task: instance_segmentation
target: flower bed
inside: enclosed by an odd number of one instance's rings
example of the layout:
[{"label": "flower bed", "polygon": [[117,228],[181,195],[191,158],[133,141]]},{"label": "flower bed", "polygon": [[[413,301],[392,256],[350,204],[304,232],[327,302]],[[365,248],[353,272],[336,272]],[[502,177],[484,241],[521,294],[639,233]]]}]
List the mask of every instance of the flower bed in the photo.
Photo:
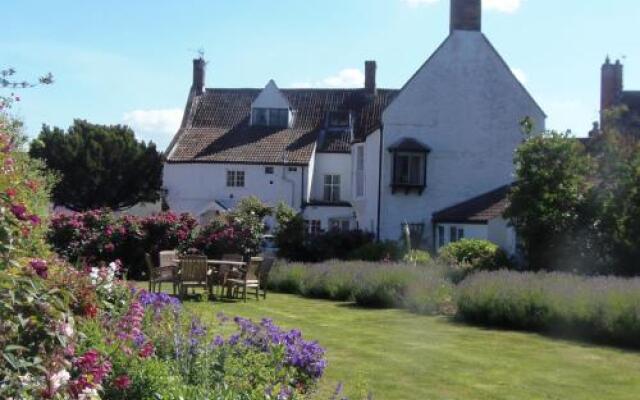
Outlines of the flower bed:
[{"label": "flower bed", "polygon": [[342,262],[334,261],[317,264],[300,264],[294,263],[277,265],[271,273],[269,279],[269,287],[276,291],[301,295],[307,297],[328,299],[342,301],[354,301],[360,306],[382,308],[406,308],[414,312],[425,314],[452,313],[454,285],[448,280],[449,269],[435,264],[417,266],[406,264],[354,262]]},{"label": "flower bed", "polygon": [[457,297],[458,314],[463,319],[470,322],[503,327],[550,332],[556,334],[578,335],[586,338],[599,339],[619,344],[640,346],[640,279],[628,279],[608,277],[587,277],[558,273],[526,273],[501,271],[477,273],[468,278],[459,286]]}]

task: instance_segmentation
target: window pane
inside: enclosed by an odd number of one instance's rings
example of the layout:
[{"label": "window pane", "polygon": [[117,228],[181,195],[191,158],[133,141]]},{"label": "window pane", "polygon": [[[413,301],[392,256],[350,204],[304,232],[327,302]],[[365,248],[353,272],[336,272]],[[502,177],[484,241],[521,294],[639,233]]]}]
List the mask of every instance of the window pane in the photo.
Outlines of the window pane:
[{"label": "window pane", "polygon": [[236,174],[236,186],[240,187],[244,187],[245,185],[245,175],[244,171],[237,171]]},{"label": "window pane", "polygon": [[339,184],[333,186],[333,196],[332,201],[335,202],[339,202],[340,200],[340,188]]},{"label": "window pane", "polygon": [[255,108],[253,111],[253,119],[252,121],[253,125],[266,126],[267,124],[267,109],[259,108]]},{"label": "window pane", "polygon": [[458,229],[458,240],[460,240],[464,239],[464,229]]},{"label": "window pane", "polygon": [[227,171],[227,185],[228,187],[232,187],[235,186],[235,172],[233,171]]},{"label": "window pane", "polygon": [[408,156],[404,155],[397,155],[396,158],[396,178],[395,182],[401,184],[409,184],[409,161]]},{"label": "window pane", "polygon": [[410,184],[417,185],[422,185],[422,161],[421,156],[410,156],[410,170],[409,174],[410,176]]},{"label": "window pane", "polygon": [[443,226],[438,226],[438,241],[439,247],[443,247],[445,244],[445,230]]},{"label": "window pane", "polygon": [[452,243],[457,241],[457,228],[455,227],[451,227],[450,230],[450,242]]}]

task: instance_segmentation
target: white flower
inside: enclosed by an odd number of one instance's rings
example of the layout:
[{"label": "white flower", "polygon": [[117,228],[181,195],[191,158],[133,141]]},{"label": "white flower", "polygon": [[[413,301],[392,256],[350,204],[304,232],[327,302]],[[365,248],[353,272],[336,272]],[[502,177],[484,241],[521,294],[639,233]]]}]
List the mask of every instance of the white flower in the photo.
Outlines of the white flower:
[{"label": "white flower", "polygon": [[97,388],[85,388],[83,392],[79,394],[78,399],[79,400],[96,400],[100,398],[98,394],[98,392]]},{"label": "white flower", "polygon": [[74,332],[73,327],[68,323],[62,323],[60,327],[60,332],[66,336],[70,338],[73,336]]},{"label": "white flower", "polygon": [[62,369],[50,377],[51,387],[53,392],[55,393],[60,387],[64,385],[69,381],[70,377],[70,376],[69,372],[64,369]]}]

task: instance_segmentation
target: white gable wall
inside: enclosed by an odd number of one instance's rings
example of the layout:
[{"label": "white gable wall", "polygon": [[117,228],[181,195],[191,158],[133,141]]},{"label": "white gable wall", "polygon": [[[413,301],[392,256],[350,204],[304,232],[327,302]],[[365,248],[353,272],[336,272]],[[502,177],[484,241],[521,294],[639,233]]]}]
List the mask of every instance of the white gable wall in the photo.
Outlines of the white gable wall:
[{"label": "white gable wall", "polygon": [[[433,244],[433,229],[430,221],[432,213],[514,181],[513,153],[523,139],[519,123],[526,116],[533,118],[537,130],[544,130],[545,116],[492,47],[481,32],[454,31],[427,63],[417,72],[383,114],[383,150],[382,171],[383,175],[380,230],[382,239],[398,239],[401,234],[401,222],[424,223],[428,243]],[[414,138],[432,149],[427,162],[427,188],[421,196],[415,192],[407,195],[402,191],[391,194],[392,157],[388,150],[389,146],[405,137]]]},{"label": "white gable wall", "polygon": [[289,109],[290,107],[289,102],[279,89],[273,80],[270,80],[266,87],[262,91],[252,104],[252,108],[272,108]]}]

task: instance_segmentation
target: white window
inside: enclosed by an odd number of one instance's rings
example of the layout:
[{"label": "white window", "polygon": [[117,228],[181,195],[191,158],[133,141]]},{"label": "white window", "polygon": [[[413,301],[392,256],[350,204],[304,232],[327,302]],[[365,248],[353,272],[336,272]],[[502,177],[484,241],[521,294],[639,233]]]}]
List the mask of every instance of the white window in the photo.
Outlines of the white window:
[{"label": "white window", "polygon": [[350,219],[348,218],[333,218],[329,220],[329,229],[333,231],[341,231],[346,232],[350,231]]},{"label": "white window", "polygon": [[307,229],[307,232],[312,235],[316,235],[321,233],[322,232],[321,227],[321,221],[319,220],[305,220],[305,224]]},{"label": "white window", "polygon": [[252,125],[263,126],[267,126],[268,124],[268,109],[260,108],[254,108],[252,111]]},{"label": "white window", "polygon": [[324,175],[324,195],[323,199],[327,202],[340,202],[340,175]]},{"label": "white window", "polygon": [[365,196],[365,184],[364,161],[364,146],[357,146],[356,149],[356,173],[355,171],[356,177],[356,197],[360,198]]},{"label": "white window", "polygon": [[456,242],[461,240],[464,239],[464,234],[465,236],[464,229],[455,226],[451,226],[450,229],[450,243]]},{"label": "white window", "polygon": [[245,172],[243,171],[228,170],[227,173],[227,187],[244,187],[245,185]]}]

